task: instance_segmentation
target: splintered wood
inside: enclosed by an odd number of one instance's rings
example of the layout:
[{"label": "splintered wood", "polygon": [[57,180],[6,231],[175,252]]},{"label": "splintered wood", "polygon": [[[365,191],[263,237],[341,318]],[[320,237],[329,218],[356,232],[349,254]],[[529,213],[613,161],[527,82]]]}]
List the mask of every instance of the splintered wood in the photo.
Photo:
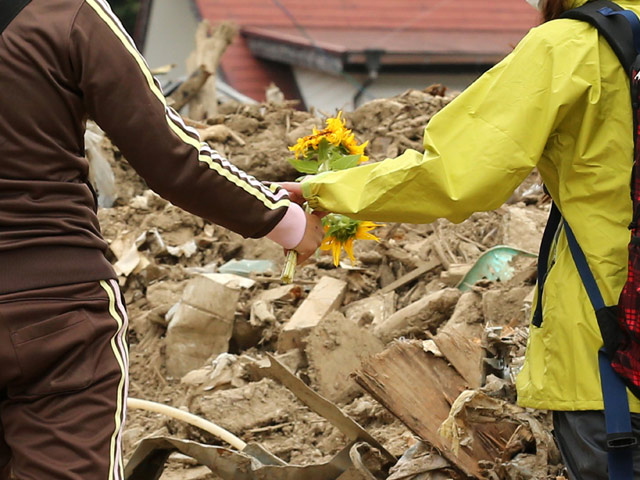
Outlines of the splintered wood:
[{"label": "splintered wood", "polygon": [[374,356],[364,362],[359,370],[354,373],[356,382],[394,414],[412,431],[422,439],[434,446],[450,461],[470,476],[481,477],[481,470],[477,462],[483,460],[492,461],[500,457],[516,427],[509,423],[496,423],[479,425],[471,434],[473,441],[471,446],[462,446],[456,454],[453,449],[438,432],[440,425],[449,415],[451,406],[456,399],[466,388],[466,382],[448,363],[445,359],[426,353],[417,341],[397,341],[384,352]]},{"label": "splintered wood", "polygon": [[182,93],[182,102],[186,96],[190,106],[189,115],[192,119],[202,120],[216,113],[217,101],[216,71],[223,53],[236,36],[239,28],[231,22],[222,22],[213,28],[206,19],[198,25],[195,38],[197,48],[187,60],[187,66],[190,72],[195,72],[191,77],[192,83],[187,86],[190,90]]}]

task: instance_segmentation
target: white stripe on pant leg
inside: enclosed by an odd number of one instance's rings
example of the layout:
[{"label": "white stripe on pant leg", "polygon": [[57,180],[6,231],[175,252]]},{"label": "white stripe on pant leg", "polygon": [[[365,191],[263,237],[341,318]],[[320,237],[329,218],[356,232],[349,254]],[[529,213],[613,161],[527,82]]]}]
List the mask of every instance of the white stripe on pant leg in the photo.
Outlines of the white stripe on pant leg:
[{"label": "white stripe on pant leg", "polygon": [[121,293],[118,284],[116,280],[110,280],[110,284],[114,292],[118,311],[123,322],[123,326],[120,330],[118,337],[118,346],[123,355],[125,370],[125,383],[123,397],[123,402],[121,420],[121,426],[116,443],[117,447],[117,455],[116,459],[118,463],[121,477],[124,479],[124,466],[122,462],[123,456],[122,448],[124,444],[122,440],[127,411],[126,399],[128,395],[129,385],[129,377],[128,373],[129,367],[129,356],[127,340],[128,326],[128,317]]},{"label": "white stripe on pant leg", "polygon": [[109,312],[111,316],[116,322],[118,327],[116,332],[110,341],[111,347],[122,374],[117,388],[116,409],[114,417],[115,428],[111,438],[109,450],[110,462],[108,480],[123,480],[123,470],[121,457],[122,453],[121,446],[121,436],[124,420],[124,411],[126,407],[126,393],[128,385],[128,376],[127,353],[120,348],[123,346],[122,337],[123,333],[126,329],[126,315],[123,319],[117,308],[117,300],[119,297],[119,291],[114,292],[113,287],[105,281],[101,281],[100,284],[107,294],[109,301]]},{"label": "white stripe on pant leg", "polygon": [[[127,345],[126,337],[128,330],[128,317],[127,312],[122,300],[122,296],[117,282],[116,280],[110,280],[109,282],[113,290],[116,301],[117,307],[120,317],[123,321],[124,325],[119,336],[119,345],[121,349],[124,353],[127,366],[128,366],[129,360],[128,343]],[[128,375],[127,380],[128,382]]]}]

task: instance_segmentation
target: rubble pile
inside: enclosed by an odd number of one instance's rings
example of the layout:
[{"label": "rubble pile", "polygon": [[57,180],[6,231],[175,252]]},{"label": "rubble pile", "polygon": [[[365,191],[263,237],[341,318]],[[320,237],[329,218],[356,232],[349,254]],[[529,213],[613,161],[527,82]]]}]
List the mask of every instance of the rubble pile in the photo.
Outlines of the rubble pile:
[{"label": "rubble pile", "polygon": [[[270,241],[246,239],[178,209],[150,191],[106,139],[89,154],[107,158],[115,175],[115,192],[109,191],[109,207],[99,209],[99,217],[128,307],[130,320],[130,396],[176,407],[216,424],[247,443],[242,449],[234,449],[209,432],[161,414],[130,408],[124,438],[126,459],[141,466],[148,451],[164,451],[168,459],[162,479],[286,478],[411,480],[456,478],[557,479],[563,470],[550,434],[550,420],[545,414],[516,407],[513,380],[523,360],[534,283],[537,247],[548,211],[535,173],[500,210],[475,214],[458,226],[443,220],[427,225],[389,224],[375,230],[381,242],[355,242],[356,266],[333,267],[330,255],[318,254],[297,271],[293,285],[283,285],[279,278],[285,255]],[[286,102],[255,105],[221,104],[217,114],[196,125],[213,148],[261,180],[292,180],[298,175],[288,162],[288,146],[324,122],[324,116],[298,110]],[[373,162],[397,155],[407,148],[421,149],[423,128],[432,116],[452,99],[441,86],[422,91],[410,91],[393,98],[370,102],[344,117],[360,141],[370,140],[367,152]]]}]

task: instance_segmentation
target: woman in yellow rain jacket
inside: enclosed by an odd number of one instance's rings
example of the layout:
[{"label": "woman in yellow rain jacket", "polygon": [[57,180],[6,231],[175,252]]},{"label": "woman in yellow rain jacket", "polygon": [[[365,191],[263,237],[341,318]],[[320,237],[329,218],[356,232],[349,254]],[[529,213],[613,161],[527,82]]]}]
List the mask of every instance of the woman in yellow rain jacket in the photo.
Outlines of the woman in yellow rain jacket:
[{"label": "woman in yellow rain jacket", "polygon": [[[591,25],[577,20],[560,19],[546,22],[531,31],[504,60],[483,75],[430,121],[424,133],[424,153],[409,149],[399,157],[343,171],[320,174],[302,182],[301,192],[313,208],[345,214],[362,220],[427,223],[442,217],[459,223],[475,212],[500,207],[536,166],[549,191],[582,246],[607,305],[616,304],[627,275],[627,246],[631,237],[627,227],[631,220],[630,179],[633,153],[632,120],[628,78],[607,41]],[[518,402],[521,406],[553,410],[556,436],[572,478],[607,479],[604,447],[603,402],[596,354],[603,343],[594,313],[562,232],[557,243],[555,262],[548,273],[543,296],[544,322],[540,328],[531,326],[525,364],[517,379]],[[552,20],[565,10],[584,4],[586,0],[541,0],[544,20]],[[618,5],[640,15],[640,1],[621,0]],[[640,413],[640,401],[629,393],[630,411]],[[640,451],[635,451],[636,478],[640,478]],[[640,431],[640,419],[634,414],[632,418],[635,432]]]}]

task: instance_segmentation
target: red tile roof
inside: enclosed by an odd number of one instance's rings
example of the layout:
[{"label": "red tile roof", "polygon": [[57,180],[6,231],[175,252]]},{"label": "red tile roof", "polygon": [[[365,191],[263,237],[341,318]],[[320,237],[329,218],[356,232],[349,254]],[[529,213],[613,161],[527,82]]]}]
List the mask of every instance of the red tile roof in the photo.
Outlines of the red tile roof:
[{"label": "red tile roof", "polygon": [[[227,19],[235,22],[244,30],[253,34],[257,33],[279,39],[286,38],[295,43],[326,46],[335,51],[360,51],[373,48],[382,48],[389,52],[415,53],[422,52],[428,55],[473,55],[477,64],[478,58],[499,58],[507,54],[529,29],[538,23],[538,13],[523,0],[323,0],[320,7],[308,0],[194,0],[202,16],[213,24]],[[259,100],[264,99],[264,88],[272,81],[264,62],[251,54],[243,37],[239,37],[223,56],[222,68],[229,83],[243,93]]]}]

